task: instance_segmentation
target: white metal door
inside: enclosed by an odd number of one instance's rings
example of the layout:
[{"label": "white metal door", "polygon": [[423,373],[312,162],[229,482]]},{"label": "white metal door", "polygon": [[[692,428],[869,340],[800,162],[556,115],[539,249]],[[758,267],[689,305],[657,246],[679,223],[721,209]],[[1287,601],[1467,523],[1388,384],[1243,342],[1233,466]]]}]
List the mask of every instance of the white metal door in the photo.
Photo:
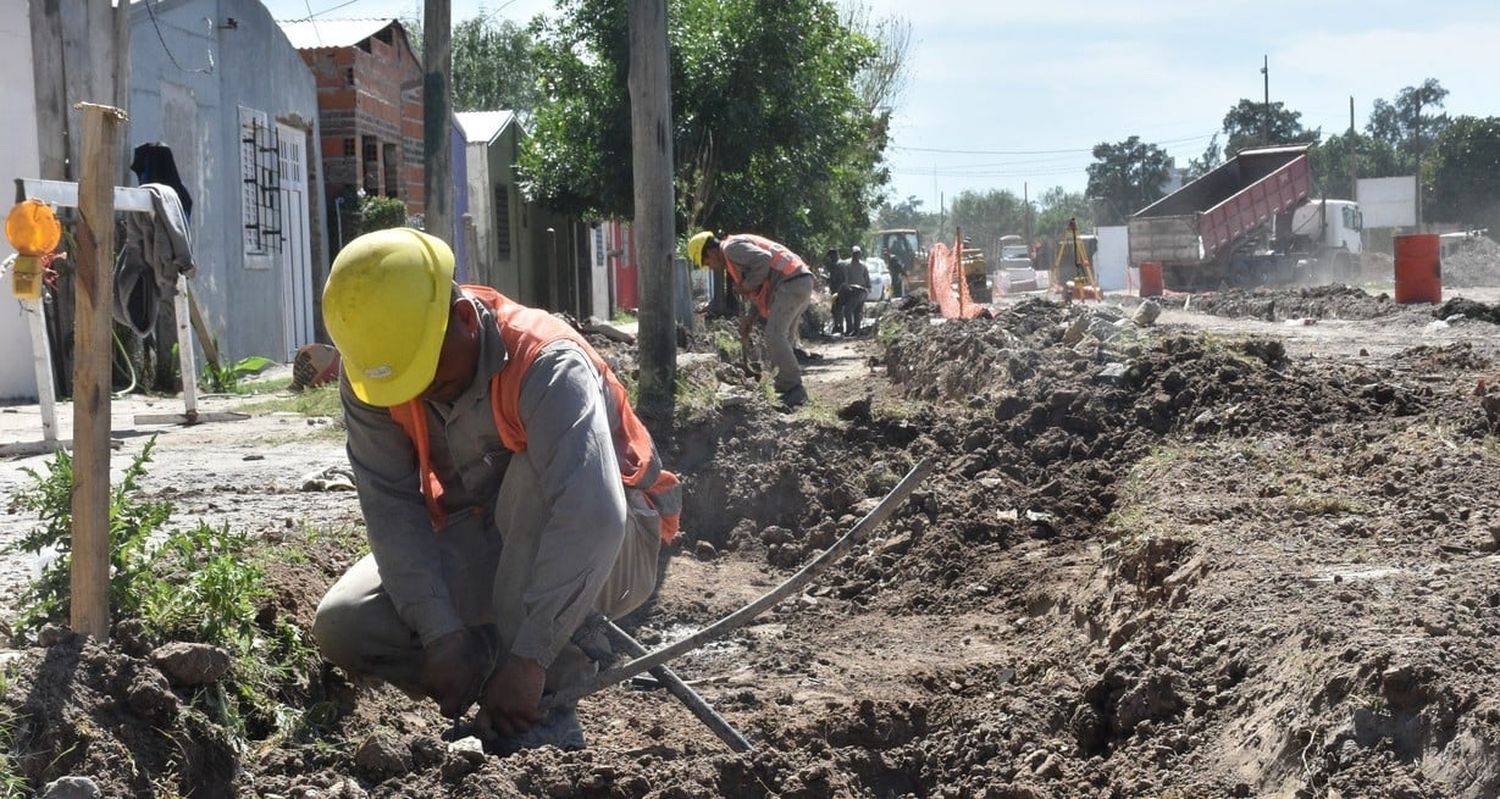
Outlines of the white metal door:
[{"label": "white metal door", "polygon": [[282,246],[283,323],[285,334],[285,357],[290,359],[298,347],[314,340],[313,281],[310,246],[307,165],[307,139],[304,131],[278,123],[283,247]]}]

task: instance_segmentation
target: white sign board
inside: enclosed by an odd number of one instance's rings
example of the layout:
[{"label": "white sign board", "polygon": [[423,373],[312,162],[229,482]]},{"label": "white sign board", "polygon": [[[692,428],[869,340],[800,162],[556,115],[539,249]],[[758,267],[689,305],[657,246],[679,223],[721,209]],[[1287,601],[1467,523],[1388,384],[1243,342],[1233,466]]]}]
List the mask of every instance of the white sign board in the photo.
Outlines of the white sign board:
[{"label": "white sign board", "polygon": [[1098,249],[1093,258],[1093,266],[1101,288],[1106,291],[1120,291],[1126,289],[1126,272],[1129,256],[1128,226],[1107,226],[1097,228]]},{"label": "white sign board", "polygon": [[1417,181],[1415,175],[1384,178],[1358,179],[1357,198],[1363,217],[1364,229],[1416,226]]}]

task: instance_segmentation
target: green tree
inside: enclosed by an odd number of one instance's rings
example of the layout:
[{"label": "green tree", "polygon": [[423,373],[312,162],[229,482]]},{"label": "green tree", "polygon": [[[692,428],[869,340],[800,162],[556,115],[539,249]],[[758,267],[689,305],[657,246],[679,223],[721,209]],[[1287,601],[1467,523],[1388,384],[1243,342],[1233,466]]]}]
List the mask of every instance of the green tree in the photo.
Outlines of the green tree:
[{"label": "green tree", "polygon": [[1083,193],[1067,191],[1061,187],[1053,187],[1043,192],[1037,200],[1038,208],[1033,224],[1033,238],[1060,236],[1069,219],[1076,219],[1081,230],[1089,230],[1095,227],[1093,205]]},{"label": "green tree", "polygon": [[482,13],[458,24],[454,29],[451,42],[453,62],[453,104],[456,111],[495,110],[513,110],[527,113],[535,108],[539,99],[537,72],[530,32],[508,20],[494,21]]},{"label": "green tree", "polygon": [[[887,138],[884,115],[873,112],[856,90],[856,78],[877,54],[874,42],[840,23],[837,7],[825,0],[788,0],[771,4],[752,0],[669,0],[669,21],[672,50],[672,105],[679,229],[702,228],[766,233],[808,253],[830,244],[843,245],[863,233],[889,171],[881,161]],[[529,193],[549,207],[587,217],[629,217],[633,207],[628,90],[628,36],[625,4],[603,0],[563,0],[556,15],[538,26],[538,58],[543,98],[521,157],[521,176]]]},{"label": "green tree", "polygon": [[1023,233],[1025,224],[1025,210],[1021,198],[1008,190],[990,190],[985,192],[963,191],[954,197],[951,204],[949,225],[957,228],[975,247],[990,249],[1002,235]]},{"label": "green tree", "polygon": [[1391,177],[1407,173],[1405,162],[1391,145],[1374,137],[1361,135],[1353,131],[1337,136],[1330,136],[1311,151],[1310,158],[1314,184],[1314,193],[1327,198],[1356,199],[1356,188],[1351,179],[1351,169],[1361,178]]},{"label": "green tree", "polygon": [[1211,138],[1202,155],[1189,160],[1187,177],[1190,181],[1206,174],[1224,163],[1223,150],[1219,141],[1219,136],[1216,132]]},{"label": "green tree", "polygon": [[1428,218],[1476,227],[1488,227],[1492,232],[1500,229],[1500,117],[1478,117],[1462,116],[1453,120],[1437,138],[1430,150],[1424,175],[1424,189],[1427,199],[1424,209]]},{"label": "green tree", "polygon": [[1144,142],[1137,136],[1132,136],[1126,140],[1117,144],[1102,143],[1095,146],[1092,152],[1095,162],[1087,167],[1088,178],[1087,195],[1102,202],[1101,216],[1096,222],[1107,225],[1122,224],[1132,214],[1164,196],[1163,187],[1168,179],[1171,160],[1165,151],[1157,145]]},{"label": "green tree", "polygon": [[1374,103],[1366,129],[1371,136],[1388,144],[1404,154],[1415,157],[1425,152],[1451,122],[1447,113],[1437,113],[1444,105],[1449,92],[1434,78],[1428,78],[1418,85],[1405,87],[1390,101],[1378,98]]},{"label": "green tree", "polygon": [[1301,122],[1301,113],[1286,108],[1282,101],[1271,102],[1268,116],[1266,104],[1242,98],[1224,117],[1222,129],[1227,138],[1224,151],[1228,157],[1248,147],[1315,142],[1321,137],[1320,129],[1308,130]]}]

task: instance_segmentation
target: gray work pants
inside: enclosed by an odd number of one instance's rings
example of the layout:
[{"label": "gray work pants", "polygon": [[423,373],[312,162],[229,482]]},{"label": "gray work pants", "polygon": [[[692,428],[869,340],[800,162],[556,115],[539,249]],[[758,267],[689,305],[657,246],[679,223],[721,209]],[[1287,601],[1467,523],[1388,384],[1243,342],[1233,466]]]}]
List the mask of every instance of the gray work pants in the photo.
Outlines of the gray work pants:
[{"label": "gray work pants", "polygon": [[[434,548],[438,551],[449,596],[465,626],[489,625],[498,635],[498,649],[492,655],[492,664],[508,651],[524,616],[522,598],[529,581],[530,568],[550,515],[544,493],[528,460],[519,456],[511,459],[492,515],[470,512],[431,533]],[[419,693],[423,648],[417,633],[401,620],[390,597],[385,593],[373,555],[366,555],[342,576],[319,603],[312,632],[325,658],[352,672],[378,677],[412,693]],[[661,522],[642,492],[627,488],[627,531],[617,561],[596,602],[596,609],[616,619],[641,606],[655,589]],[[579,684],[595,675],[596,667],[575,644],[568,643],[547,670],[547,690],[554,691]]]},{"label": "gray work pants", "polygon": [[794,350],[800,318],[810,303],[814,282],[809,275],[781,281],[775,288],[770,299],[769,317],[765,328],[768,356],[774,371],[774,388],[779,393],[784,393],[800,386],[802,381]]}]

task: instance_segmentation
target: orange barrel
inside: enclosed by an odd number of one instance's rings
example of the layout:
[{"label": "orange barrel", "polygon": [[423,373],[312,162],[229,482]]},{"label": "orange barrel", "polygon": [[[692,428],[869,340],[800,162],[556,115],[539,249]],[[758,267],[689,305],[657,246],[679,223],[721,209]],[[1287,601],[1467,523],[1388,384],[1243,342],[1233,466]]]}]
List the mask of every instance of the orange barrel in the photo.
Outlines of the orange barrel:
[{"label": "orange barrel", "polygon": [[1139,297],[1157,297],[1164,293],[1163,271],[1161,262],[1142,262],[1139,267],[1140,281]]},{"label": "orange barrel", "polygon": [[1438,303],[1442,301],[1440,253],[1440,240],[1437,234],[1412,234],[1394,236],[1395,272],[1395,301],[1400,304],[1423,303]]}]

